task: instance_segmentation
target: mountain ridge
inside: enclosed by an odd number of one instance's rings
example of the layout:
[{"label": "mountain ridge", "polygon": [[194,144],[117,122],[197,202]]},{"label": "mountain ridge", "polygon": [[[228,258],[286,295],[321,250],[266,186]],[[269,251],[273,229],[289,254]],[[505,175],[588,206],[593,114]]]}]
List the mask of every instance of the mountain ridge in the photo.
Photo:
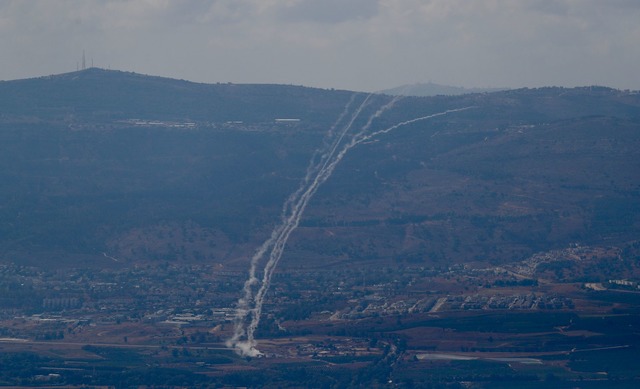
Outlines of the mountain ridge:
[{"label": "mountain ridge", "polygon": [[[320,149],[341,113],[354,118],[350,135],[371,124],[367,131],[380,131],[406,121],[464,107],[475,108],[405,125],[352,148],[311,201],[284,253],[283,266],[303,267],[328,262],[341,266],[362,262],[441,264],[475,261],[505,263],[553,248],[562,248],[576,241],[586,244],[631,244],[640,228],[640,207],[638,199],[640,96],[605,87],[523,89],[461,96],[403,97],[380,115],[375,113],[393,100],[390,96],[292,86],[219,84],[200,84],[115,71],[90,70],[58,76],[0,83],[0,135],[2,142],[0,173],[5,186],[1,190],[0,259],[14,261],[86,263],[87,258],[104,265],[104,254],[120,259],[122,264],[150,261],[212,261],[242,268],[279,219],[283,202],[298,186],[313,155]],[[359,116],[355,108],[367,99]],[[300,119],[276,123],[277,118]]]},{"label": "mountain ridge", "polygon": [[450,96],[477,93],[488,93],[508,90],[511,88],[469,88],[446,85],[439,84],[431,82],[426,83],[419,83],[407,84],[383,90],[379,92],[382,93],[391,95],[414,96],[423,97],[427,96],[448,95]]},{"label": "mountain ridge", "polygon": [[[343,94],[348,92],[279,84],[236,84],[228,83],[206,84],[155,76],[148,76],[130,72],[90,68],[81,71],[21,80],[7,81],[0,83],[0,96],[6,96],[0,103],[0,109],[6,112],[12,111],[25,115],[37,113],[55,115],[57,109],[62,114],[84,115],[94,120],[101,119],[100,115],[91,111],[91,104],[95,104],[117,119],[124,119],[135,114],[148,115],[152,113],[156,116],[164,114],[166,119],[205,119],[222,121],[235,120],[241,115],[253,121],[271,120],[277,117],[315,115],[303,107],[297,100],[304,102],[317,94]],[[245,107],[252,104],[263,104],[258,108],[274,110],[270,116],[251,115],[256,112]],[[279,98],[286,109],[279,112],[273,101]],[[76,99],[68,102],[74,105],[64,105],[68,98]],[[238,106],[246,108],[238,112]],[[173,105],[167,105],[167,101],[171,101]],[[49,112],[43,111],[48,108]]]}]

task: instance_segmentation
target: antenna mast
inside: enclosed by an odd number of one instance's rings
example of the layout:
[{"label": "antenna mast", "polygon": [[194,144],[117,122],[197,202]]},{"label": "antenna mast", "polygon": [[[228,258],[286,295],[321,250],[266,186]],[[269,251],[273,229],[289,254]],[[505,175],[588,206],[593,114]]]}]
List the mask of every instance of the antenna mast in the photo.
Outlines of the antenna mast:
[{"label": "antenna mast", "polygon": [[83,50],[82,61],[82,70],[85,70],[86,68],[85,54],[85,50]]}]

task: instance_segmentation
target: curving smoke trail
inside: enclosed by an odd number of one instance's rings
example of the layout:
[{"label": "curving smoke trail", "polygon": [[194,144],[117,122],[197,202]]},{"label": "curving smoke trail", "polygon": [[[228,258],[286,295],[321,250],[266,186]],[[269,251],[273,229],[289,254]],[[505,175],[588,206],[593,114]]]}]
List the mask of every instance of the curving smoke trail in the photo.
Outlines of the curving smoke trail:
[{"label": "curving smoke trail", "polygon": [[[329,131],[324,141],[325,146],[314,153],[301,184],[297,190],[289,196],[283,205],[280,222],[273,230],[270,237],[261,245],[252,258],[250,263],[249,276],[243,287],[243,296],[238,300],[233,337],[226,342],[227,346],[236,348],[240,354],[250,356],[258,354],[255,345],[253,334],[258,323],[262,305],[262,297],[265,292],[253,291],[259,281],[256,276],[258,266],[268,250],[271,249],[267,265],[280,250],[280,256],[284,246],[282,242],[283,237],[288,238],[287,226],[291,226],[291,221],[300,202],[300,197],[305,191],[309,183],[325,166],[335,152],[339,144],[369,101],[371,94],[367,95],[355,111],[338,136],[334,136],[335,130],[348,114],[358,94],[353,94],[343,111]],[[242,337],[246,337],[246,341],[240,341]],[[252,321],[247,323],[248,318]]]},{"label": "curving smoke trail", "polygon": [[[235,348],[238,353],[244,356],[256,356],[261,354],[257,349],[254,334],[259,324],[265,296],[270,286],[273,273],[281,258],[290,234],[297,228],[308,203],[319,187],[323,183],[331,176],[335,168],[351,148],[376,136],[387,133],[405,125],[472,108],[468,107],[450,110],[401,122],[385,129],[366,134],[375,119],[394,106],[401,97],[396,97],[371,115],[364,126],[357,132],[338,150],[345,137],[364,108],[368,105],[371,95],[367,96],[354,112],[338,136],[334,135],[335,128],[343,121],[355,99],[354,94],[343,112],[329,131],[324,148],[315,153],[311,160],[304,178],[300,186],[284,203],[280,222],[274,229],[270,237],[261,245],[252,258],[248,278],[244,285],[244,294],[238,301],[233,337],[227,341],[227,346]],[[257,268],[268,251],[269,252],[260,281],[256,276]]]},{"label": "curving smoke trail", "polygon": [[[254,298],[255,306],[251,313],[252,319],[246,331],[248,344],[255,346],[254,333],[259,323],[264,298],[270,286],[272,275],[280,260],[286,244],[290,235],[298,226],[303,213],[309,201],[315,193],[320,185],[328,179],[337,165],[351,146],[347,144],[336,156],[336,152],[344,137],[351,128],[355,120],[359,115],[371,96],[369,95],[356,111],[337,139],[333,143],[330,151],[321,157],[322,165],[313,178],[309,175],[296,193],[302,193],[291,207],[291,212],[284,222],[277,239],[276,239],[263,272],[262,283]],[[393,106],[400,97],[396,97],[389,103],[379,109],[370,117],[368,121],[356,135],[363,134],[370,126],[374,119]]]}]

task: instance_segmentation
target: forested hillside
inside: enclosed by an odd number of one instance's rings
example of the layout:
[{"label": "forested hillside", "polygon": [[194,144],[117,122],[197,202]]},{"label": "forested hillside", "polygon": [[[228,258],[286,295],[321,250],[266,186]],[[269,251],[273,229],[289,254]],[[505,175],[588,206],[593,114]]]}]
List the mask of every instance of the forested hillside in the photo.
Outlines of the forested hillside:
[{"label": "forested hillside", "polygon": [[[640,226],[640,94],[597,87],[527,89],[449,97],[407,97],[393,102],[390,96],[279,85],[200,84],[122,72],[90,69],[84,71],[35,79],[0,82],[0,256],[4,261],[37,264],[103,263],[106,255],[127,264],[142,261],[211,261],[244,267],[249,256],[270,233],[288,196],[298,188],[311,158],[333,131],[382,133],[350,149],[328,180],[312,198],[284,253],[283,266],[326,266],[371,261],[391,263],[445,264],[475,261],[501,263],[520,260],[536,252],[565,247],[572,243],[629,246],[637,239]],[[351,127],[332,125],[342,116],[353,120]]]}]

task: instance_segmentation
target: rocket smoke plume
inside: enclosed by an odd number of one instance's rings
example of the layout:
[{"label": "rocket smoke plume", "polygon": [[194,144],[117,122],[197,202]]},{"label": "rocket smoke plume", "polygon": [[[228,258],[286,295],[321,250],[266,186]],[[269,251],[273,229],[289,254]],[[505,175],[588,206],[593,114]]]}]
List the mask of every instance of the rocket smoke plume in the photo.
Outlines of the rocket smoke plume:
[{"label": "rocket smoke plume", "polygon": [[[281,258],[290,235],[296,229],[309,202],[321,184],[331,176],[335,168],[350,149],[361,143],[381,134],[387,133],[405,125],[469,108],[454,109],[398,123],[385,129],[367,133],[374,120],[393,107],[400,97],[395,97],[372,114],[359,130],[350,135],[349,134],[356,120],[370,103],[372,95],[367,95],[349,117],[348,115],[358,96],[354,94],[342,113],[328,132],[323,145],[312,157],[304,177],[298,189],[288,197],[283,206],[280,221],[269,237],[257,250],[251,260],[248,278],[244,285],[242,297],[238,300],[233,335],[226,343],[228,347],[235,348],[236,352],[244,356],[256,356],[261,354],[256,348],[255,331],[259,324],[264,300],[271,283],[272,276]],[[257,278],[258,269],[263,262],[261,279]],[[335,132],[342,122],[342,130]]]}]

